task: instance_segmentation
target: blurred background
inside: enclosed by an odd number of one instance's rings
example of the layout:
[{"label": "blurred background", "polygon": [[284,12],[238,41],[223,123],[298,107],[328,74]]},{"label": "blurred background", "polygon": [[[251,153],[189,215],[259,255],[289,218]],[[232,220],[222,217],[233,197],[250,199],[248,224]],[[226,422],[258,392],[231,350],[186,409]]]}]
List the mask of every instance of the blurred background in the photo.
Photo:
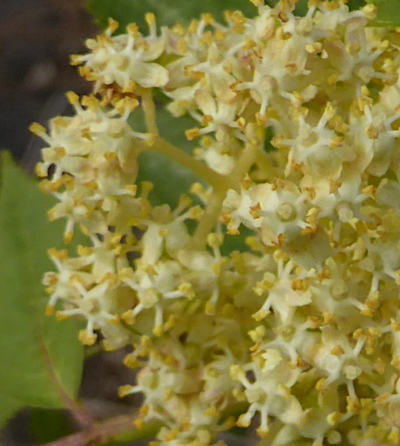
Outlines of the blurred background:
[{"label": "blurred background", "polygon": [[[84,39],[97,33],[99,29],[90,15],[86,12],[84,0],[0,0],[1,9],[0,22],[0,150],[10,150],[18,162],[31,174],[40,156],[42,142],[28,131],[29,124],[34,120],[45,125],[50,118],[56,115],[70,113],[65,96],[66,91],[73,90],[80,94],[88,93],[90,86],[78,76],[75,68],[69,66],[69,55],[84,51]],[[121,365],[124,352],[109,354],[100,353],[92,356],[86,360],[83,382],[81,392],[81,399],[89,411],[99,418],[125,413],[137,405],[137,401],[119,400],[116,393],[119,382],[132,382],[132,373]],[[37,410],[23,410],[10,422],[0,437],[0,443],[6,446],[25,446],[41,444],[53,440],[61,435],[75,431],[76,427],[68,414],[62,411]],[[45,431],[41,427],[44,423],[50,428]]]},{"label": "blurred background", "polygon": [[65,90],[73,90],[83,94],[88,87],[77,74],[75,69],[69,65],[69,55],[83,51],[84,39],[96,33],[97,28],[91,16],[85,11],[85,0],[0,0],[1,9],[0,22],[0,52],[1,56],[0,75],[0,148],[10,150],[16,158],[22,162],[27,169],[32,168],[38,156],[40,142],[29,133],[28,126],[33,121],[44,123],[52,116],[66,112],[67,102],[64,95]]}]

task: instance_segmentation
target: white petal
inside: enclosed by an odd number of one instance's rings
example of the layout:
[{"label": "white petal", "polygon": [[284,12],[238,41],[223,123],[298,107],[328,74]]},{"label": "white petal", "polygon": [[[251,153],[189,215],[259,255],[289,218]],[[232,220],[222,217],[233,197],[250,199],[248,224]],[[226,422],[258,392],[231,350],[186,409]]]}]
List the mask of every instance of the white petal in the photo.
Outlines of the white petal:
[{"label": "white petal", "polygon": [[131,75],[132,79],[144,88],[159,87],[165,86],[169,80],[169,74],[167,70],[159,64],[153,63],[149,63],[137,62],[131,69]]}]

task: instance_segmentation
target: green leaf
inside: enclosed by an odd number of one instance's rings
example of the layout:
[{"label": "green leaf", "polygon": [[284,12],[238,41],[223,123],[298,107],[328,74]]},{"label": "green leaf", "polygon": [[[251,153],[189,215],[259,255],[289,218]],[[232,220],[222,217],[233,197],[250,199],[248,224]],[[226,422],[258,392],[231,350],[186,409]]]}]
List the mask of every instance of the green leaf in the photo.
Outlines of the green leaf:
[{"label": "green leaf", "polygon": [[[173,208],[177,205],[180,195],[189,191],[191,185],[195,182],[201,182],[201,180],[188,169],[171,160],[167,157],[155,151],[150,151],[141,155],[139,161],[139,167],[138,184],[141,181],[150,181],[154,184],[154,188],[150,195],[150,199],[153,205],[168,204]],[[159,109],[157,112],[157,119],[160,135],[173,144],[188,153],[191,153],[197,143],[187,141],[185,134],[185,130],[195,127],[196,125],[195,121],[189,117],[175,118],[166,109]],[[143,114],[141,110],[137,110],[130,118],[130,123],[135,130],[140,131],[145,131]]]},{"label": "green leaf", "polygon": [[362,8],[364,5],[365,7],[366,1],[364,0],[349,0],[348,5],[350,10],[354,10]]},{"label": "green leaf", "polygon": [[265,135],[264,148],[265,152],[272,152],[277,150],[272,144],[271,142],[274,136],[274,130],[272,126],[270,126],[266,128]]},{"label": "green leaf", "polygon": [[381,26],[400,26],[400,0],[374,0],[373,3],[378,7],[377,17],[373,24]]},{"label": "green leaf", "polygon": [[[299,16],[303,16],[307,13],[308,7],[307,5],[308,1],[309,0],[298,0],[298,1],[295,8],[295,14]],[[270,6],[272,7],[276,5],[279,1],[280,0],[266,0],[265,3]]]},{"label": "green leaf", "polygon": [[12,398],[9,398],[3,395],[0,395],[0,428],[16,413],[21,406],[20,405],[18,401]]},{"label": "green leaf", "polygon": [[80,384],[83,362],[83,347],[77,340],[77,322],[71,320],[63,322],[44,316],[44,310],[47,300],[41,281],[43,273],[54,268],[45,251],[51,246],[61,246],[63,223],[49,223],[46,218],[46,211],[53,205],[53,200],[39,191],[36,181],[26,176],[13,162],[9,153],[3,152],[0,156],[1,165],[0,216],[0,344],[1,363],[0,368],[0,421],[4,421],[20,408],[27,406],[49,408],[59,408],[64,406],[62,397],[74,399]]},{"label": "green leaf", "polygon": [[[165,0],[88,0],[87,4],[89,10],[94,16],[98,24],[103,28],[107,26],[109,16],[120,22],[120,31],[124,32],[126,26],[132,22],[138,23],[142,30],[147,29],[144,19],[145,12],[155,12],[160,26],[170,26],[178,22],[188,23],[192,18],[198,18],[202,12],[211,12],[220,22],[223,18],[223,11],[227,9],[231,10],[240,9],[247,17],[255,16],[256,10],[249,0],[176,0],[172,3]],[[374,24],[380,26],[400,26],[400,0],[369,0],[378,7],[378,14]],[[300,16],[304,16],[307,11],[307,0],[299,0],[296,6],[295,13]],[[351,10],[359,9],[368,2],[364,0],[349,0],[348,5]],[[274,6],[279,0],[266,0],[267,5]]]},{"label": "green leaf", "polygon": [[251,230],[242,225],[241,225],[240,229],[240,234],[236,235],[232,235],[226,234],[224,240],[221,250],[222,255],[227,256],[233,251],[238,251],[242,252],[250,250],[246,243],[246,238],[254,235],[254,231]]},{"label": "green leaf", "polygon": [[372,3],[377,6],[377,16],[372,25],[379,26],[400,26],[400,0],[349,0],[349,3],[348,3],[350,10],[360,9],[368,3]]},{"label": "green leaf", "polygon": [[249,0],[180,0],[169,1],[163,0],[88,0],[88,10],[95,16],[96,20],[101,27],[106,27],[110,17],[116,20],[120,23],[120,30],[123,31],[128,23],[135,22],[143,29],[147,29],[144,20],[144,15],[148,12],[154,12],[160,26],[170,26],[178,22],[188,23],[192,18],[198,18],[201,13],[208,12],[212,13],[217,20],[221,21],[223,18],[223,10],[234,10],[238,9],[244,12],[246,16],[254,16],[256,12],[256,8],[251,4]]},{"label": "green leaf", "polygon": [[73,433],[74,429],[70,418],[65,410],[43,409],[34,409],[30,411],[30,430],[33,438],[36,444],[43,444],[51,442]]}]

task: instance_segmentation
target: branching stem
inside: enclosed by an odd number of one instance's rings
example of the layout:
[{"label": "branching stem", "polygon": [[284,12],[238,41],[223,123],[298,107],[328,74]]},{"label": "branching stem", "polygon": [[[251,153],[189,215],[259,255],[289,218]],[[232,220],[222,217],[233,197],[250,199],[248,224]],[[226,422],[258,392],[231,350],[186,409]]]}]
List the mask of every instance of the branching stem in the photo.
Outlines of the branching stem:
[{"label": "branching stem", "polygon": [[176,147],[161,137],[152,137],[148,149],[156,150],[158,152],[168,157],[174,161],[187,168],[200,178],[211,185],[215,189],[223,185],[228,184],[229,180],[227,177],[219,174],[208,167],[203,163],[195,159],[184,151]]},{"label": "branching stem", "polygon": [[[48,443],[43,446],[83,446],[104,444],[111,441],[115,444],[122,443],[126,444],[127,442],[132,443],[136,441],[154,438],[162,425],[159,421],[152,421],[145,424],[140,429],[134,428],[135,415],[120,415],[96,424],[86,430],[67,436],[55,441]],[[248,405],[244,403],[238,403],[230,406],[222,413],[221,421],[226,421],[232,417],[235,417],[247,410]]]},{"label": "branching stem", "polygon": [[217,221],[221,211],[222,204],[227,192],[229,188],[238,189],[240,181],[256,160],[258,149],[255,145],[250,144],[246,146],[238,160],[236,166],[229,177],[229,181],[221,182],[215,186],[204,213],[199,223],[193,238],[193,247],[198,248],[202,247],[206,241],[207,235],[211,232]]},{"label": "branching stem", "polygon": [[55,441],[46,444],[45,446],[81,446],[103,444],[107,442],[111,439],[120,435],[125,432],[129,431],[129,438],[132,442],[137,440],[153,438],[162,425],[158,422],[152,422],[145,425],[142,429],[138,430],[133,427],[134,415],[123,415],[121,416],[113,417],[101,423],[96,424],[86,430],[73,434],[67,436]]},{"label": "branching stem", "polygon": [[156,113],[156,109],[152,94],[152,89],[141,88],[139,91],[142,97],[142,105],[144,113],[146,126],[148,132],[158,137],[159,133],[157,124]]},{"label": "branching stem", "polygon": [[[258,162],[264,169],[266,161],[260,154],[257,145],[249,143],[242,152],[232,173],[228,176],[219,174],[208,167],[203,163],[198,161],[188,154],[159,136],[156,120],[156,110],[152,95],[151,89],[142,89],[140,92],[142,96],[142,102],[147,130],[151,135],[147,142],[147,149],[155,150],[167,156],[181,165],[189,169],[212,187],[213,191],[205,210],[204,214],[200,220],[193,239],[193,246],[195,249],[203,246],[206,240],[207,235],[211,232],[217,221],[221,211],[222,204],[228,190],[231,188],[238,189],[240,181],[250,168],[254,162]],[[138,143],[144,149],[146,149],[146,143]]]}]

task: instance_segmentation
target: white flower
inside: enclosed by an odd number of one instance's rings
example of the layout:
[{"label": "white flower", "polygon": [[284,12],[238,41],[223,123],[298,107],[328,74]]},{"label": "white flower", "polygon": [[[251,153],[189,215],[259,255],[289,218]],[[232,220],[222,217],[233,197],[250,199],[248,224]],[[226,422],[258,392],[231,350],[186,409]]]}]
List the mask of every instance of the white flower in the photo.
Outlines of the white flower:
[{"label": "white flower", "polygon": [[90,75],[94,76],[98,84],[104,83],[106,85],[117,84],[124,89],[129,89],[135,81],[144,88],[157,87],[161,87],[167,84],[169,79],[168,71],[162,65],[152,62],[159,58],[164,51],[165,43],[164,36],[158,37],[153,34],[148,37],[144,37],[139,34],[135,26],[128,27],[128,33],[115,36],[111,36],[109,32],[99,36],[97,40],[91,39],[87,40],[86,45],[92,51],[85,55],[74,56],[73,61],[76,64],[84,64],[83,72],[89,71]]}]

